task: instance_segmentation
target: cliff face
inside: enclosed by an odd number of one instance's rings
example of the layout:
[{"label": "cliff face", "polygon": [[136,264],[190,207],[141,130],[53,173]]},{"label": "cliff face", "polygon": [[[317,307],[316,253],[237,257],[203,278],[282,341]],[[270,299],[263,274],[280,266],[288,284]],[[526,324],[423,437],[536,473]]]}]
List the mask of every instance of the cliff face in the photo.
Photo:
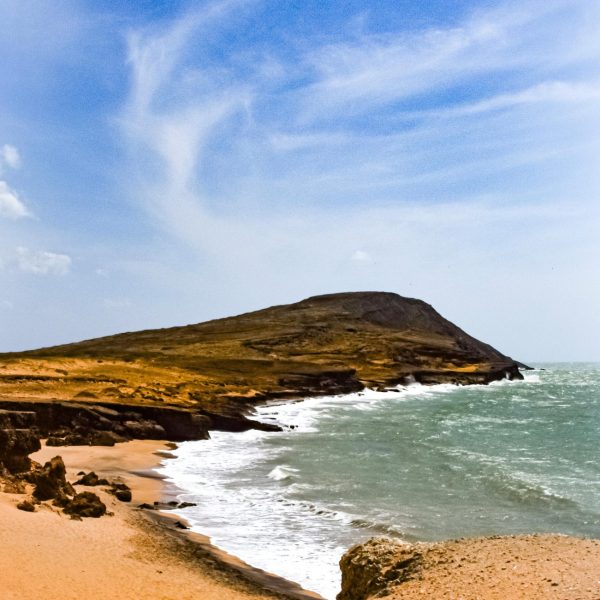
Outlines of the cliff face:
[{"label": "cliff face", "polygon": [[[488,345],[473,338],[438,314],[432,307],[422,301],[382,292],[357,292],[313,297],[294,304],[274,307],[233,317],[187,326],[122,334],[27,352],[0,355],[0,400],[39,402],[56,401],[101,405],[105,407],[153,407],[160,411],[169,407],[209,417],[211,426],[226,429],[241,429],[251,426],[245,419],[255,403],[266,399],[352,392],[366,387],[384,387],[412,381],[423,382],[487,383],[495,379],[520,377],[517,363]],[[155,414],[149,419],[160,424]]]}]

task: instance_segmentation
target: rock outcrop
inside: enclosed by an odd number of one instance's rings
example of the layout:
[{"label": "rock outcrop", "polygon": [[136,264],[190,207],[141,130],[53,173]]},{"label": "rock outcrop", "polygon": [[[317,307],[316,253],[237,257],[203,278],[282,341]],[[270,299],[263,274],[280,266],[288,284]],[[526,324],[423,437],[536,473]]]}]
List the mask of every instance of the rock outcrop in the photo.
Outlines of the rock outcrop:
[{"label": "rock outcrop", "polygon": [[340,567],[342,574],[342,590],[337,596],[337,600],[365,600],[372,597],[384,596],[391,586],[397,585],[414,577],[419,571],[422,559],[422,554],[417,546],[397,542],[384,538],[373,538],[362,544],[357,545],[351,548],[345,553],[340,561]]},{"label": "rock outcrop", "polygon": [[34,468],[28,476],[28,480],[34,485],[33,496],[36,500],[40,501],[53,500],[57,506],[66,506],[75,492],[74,487],[66,480],[66,468],[62,459],[59,455],[46,462],[43,467]]},{"label": "rock outcrop", "polygon": [[90,518],[98,518],[102,516],[106,513],[106,506],[95,493],[85,491],[75,495],[72,499],[65,504],[64,508],[64,512],[76,518]]},{"label": "rock outcrop", "polygon": [[[85,404],[77,402],[35,401],[25,402],[0,399],[0,406],[10,410],[0,411],[0,413],[26,415],[30,417],[28,427],[35,423],[36,435],[47,438],[48,446],[77,445],[96,445],[111,446],[116,443],[133,439],[153,439],[177,441],[207,439],[210,422],[209,417],[173,407],[158,407],[118,405],[107,406],[100,404]],[[35,435],[27,437],[26,430],[19,430],[23,445],[27,439],[33,440]],[[27,411],[18,410],[27,406]]]},{"label": "rock outcrop", "polygon": [[519,535],[461,539],[432,543],[409,544],[381,538],[373,539],[349,549],[340,562],[342,573],[342,591],[337,595],[337,600],[365,600],[384,597],[389,600],[414,600],[448,598],[499,600],[519,598],[530,600],[563,600],[567,599],[596,600],[600,597],[600,587],[597,574],[600,567],[600,540],[578,538],[562,535]]},{"label": "rock outcrop", "polygon": [[0,410],[0,475],[3,469],[13,474],[28,471],[31,466],[31,462],[28,455],[40,449],[40,443],[39,436],[34,428],[36,419],[36,412],[17,410]]}]

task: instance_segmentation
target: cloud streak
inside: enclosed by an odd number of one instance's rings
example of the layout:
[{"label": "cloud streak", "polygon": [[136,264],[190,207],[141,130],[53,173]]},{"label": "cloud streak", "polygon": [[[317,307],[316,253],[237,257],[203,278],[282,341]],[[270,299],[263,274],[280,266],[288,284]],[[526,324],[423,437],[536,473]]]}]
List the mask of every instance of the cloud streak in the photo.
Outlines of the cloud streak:
[{"label": "cloud streak", "polygon": [[469,15],[451,26],[392,32],[361,32],[346,36],[331,35],[281,46],[255,48],[243,39],[231,51],[225,33],[234,16],[231,3],[210,5],[211,36],[221,48],[217,56],[205,42],[207,15],[201,9],[160,29],[136,31],[129,35],[130,90],[120,118],[136,178],[130,190],[158,229],[188,249],[201,274],[215,285],[272,302],[269,290],[280,290],[283,300],[331,289],[393,288],[427,298],[444,300],[459,278],[468,289],[479,289],[489,269],[509,275],[506,267],[532,251],[546,255],[544,240],[555,239],[555,249],[568,242],[557,230],[561,223],[581,231],[570,256],[587,257],[595,243],[584,221],[597,219],[595,200],[600,192],[600,181],[595,158],[600,150],[600,62],[600,47],[589,34],[591,20],[600,23],[597,11],[567,0],[547,5],[538,2],[504,3]]},{"label": "cloud streak", "polygon": [[24,247],[18,247],[16,250],[16,257],[15,261],[17,268],[21,271],[37,275],[65,275],[69,272],[72,262],[71,258],[65,254],[61,254],[45,251],[34,251]]}]

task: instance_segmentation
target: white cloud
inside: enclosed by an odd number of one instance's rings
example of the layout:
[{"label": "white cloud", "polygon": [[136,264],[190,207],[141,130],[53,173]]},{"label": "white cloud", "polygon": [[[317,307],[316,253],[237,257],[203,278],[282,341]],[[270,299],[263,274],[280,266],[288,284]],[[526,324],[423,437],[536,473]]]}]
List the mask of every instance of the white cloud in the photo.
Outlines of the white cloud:
[{"label": "white cloud", "polygon": [[17,148],[9,144],[4,144],[0,149],[0,160],[10,167],[14,169],[18,169],[21,165],[21,160],[19,152]]},{"label": "white cloud", "polygon": [[600,83],[592,82],[546,81],[522,90],[511,93],[503,93],[477,102],[444,109],[410,114],[406,117],[421,115],[440,116],[467,116],[496,110],[509,109],[521,105],[546,103],[567,104],[577,104],[600,101]]},{"label": "white cloud", "polygon": [[5,310],[11,310],[14,308],[14,304],[10,301],[5,299],[1,299],[3,300],[0,300],[0,309]]},{"label": "white cloud", "polygon": [[14,220],[25,217],[32,215],[27,208],[19,198],[16,192],[10,188],[5,181],[0,180],[0,217],[6,217]]},{"label": "white cloud", "polygon": [[[598,97],[598,48],[579,35],[583,11],[568,2],[553,3],[551,8],[525,1],[498,12],[484,10],[451,27],[418,32],[352,36],[352,42],[297,44],[298,54],[280,56],[282,81],[262,80],[251,48],[245,69],[232,68],[227,55],[212,63],[201,50],[202,34],[178,21],[161,31],[133,35],[130,42],[131,89],[121,120],[133,149],[134,171],[143,174],[134,191],[158,225],[185,243],[179,247],[189,261],[226,296],[244,295],[246,307],[294,299],[313,293],[349,289],[390,289],[448,303],[468,289],[486,307],[494,296],[493,274],[515,264],[525,272],[532,270],[531,262],[520,262],[522,256],[561,258],[566,238],[574,238],[572,266],[589,250],[591,237],[573,233],[587,220],[580,217],[600,189],[597,165],[600,114],[594,103]],[[564,239],[556,231],[565,222]],[[482,279],[489,289],[479,292]]]},{"label": "white cloud", "polygon": [[71,258],[65,254],[61,254],[45,251],[34,251],[24,247],[18,247],[16,250],[16,263],[18,268],[22,271],[30,273],[44,275],[48,274],[59,275],[65,275],[69,272],[72,262]]},{"label": "white cloud", "polygon": [[217,20],[249,3],[245,0],[226,0],[213,3],[178,20],[163,32],[143,31],[132,32],[128,37],[128,63],[131,68],[131,88],[127,104],[121,116],[121,124],[138,156],[150,160],[153,165],[158,157],[162,169],[153,169],[154,181],[137,185],[147,188],[144,200],[147,209],[177,235],[190,240],[198,239],[197,224],[201,223],[206,229],[210,229],[210,220],[194,192],[203,163],[205,148],[220,127],[224,127],[234,115],[246,109],[250,101],[249,87],[235,82],[216,85],[202,69],[180,64],[186,46],[203,28],[214,26]]}]

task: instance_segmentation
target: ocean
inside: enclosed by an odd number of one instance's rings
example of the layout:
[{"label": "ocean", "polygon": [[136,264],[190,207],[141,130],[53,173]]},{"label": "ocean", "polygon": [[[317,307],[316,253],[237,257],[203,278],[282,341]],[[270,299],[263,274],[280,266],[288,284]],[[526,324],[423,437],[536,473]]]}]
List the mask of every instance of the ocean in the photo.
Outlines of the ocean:
[{"label": "ocean", "polygon": [[332,599],[340,589],[339,558],[348,547],[371,537],[385,535],[409,541],[501,534],[551,532],[600,538],[600,364],[540,364],[536,370],[524,372],[525,381],[500,381],[487,386],[414,385],[383,393],[373,391],[259,408],[258,418],[290,427],[283,432],[212,433],[212,440],[182,443],[175,452],[178,458],[165,461],[161,472],[182,491],[180,499],[198,504],[179,511],[198,531],[210,536],[213,543],[256,567],[273,572]]}]

